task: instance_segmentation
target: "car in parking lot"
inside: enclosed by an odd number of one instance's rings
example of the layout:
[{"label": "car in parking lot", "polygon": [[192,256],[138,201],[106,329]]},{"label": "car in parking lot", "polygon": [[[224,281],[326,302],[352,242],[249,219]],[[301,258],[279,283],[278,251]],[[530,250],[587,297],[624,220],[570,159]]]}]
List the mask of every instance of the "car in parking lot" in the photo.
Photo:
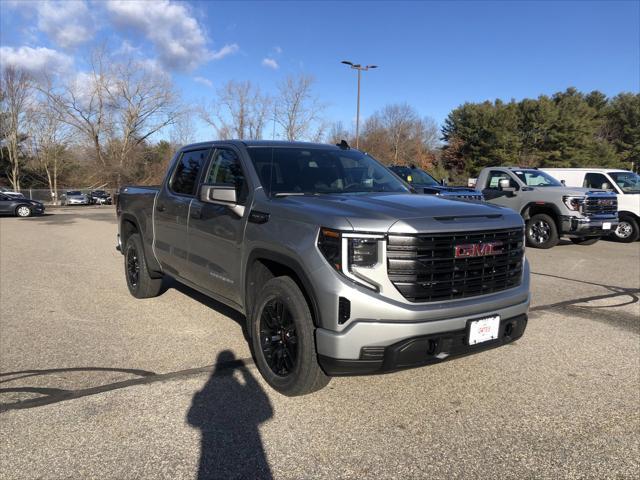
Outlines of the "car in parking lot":
[{"label": "car in parking lot", "polygon": [[24,198],[24,196],[19,197],[7,195],[3,191],[0,195],[0,214],[7,215],[14,215],[20,217],[28,217],[37,214],[43,214],[45,210],[44,205],[40,202]]},{"label": "car in parking lot", "polygon": [[90,205],[90,199],[88,195],[83,193],[80,191],[67,191],[65,194],[64,205]]},{"label": "car in parking lot", "polygon": [[94,190],[89,193],[90,203],[100,205],[112,205],[112,197],[107,191],[103,190]]},{"label": "car in parking lot", "polygon": [[393,165],[388,168],[408,183],[419,193],[430,195],[435,195],[450,199],[480,201],[484,200],[482,193],[472,188],[451,186],[439,182],[430,174],[414,165]]}]

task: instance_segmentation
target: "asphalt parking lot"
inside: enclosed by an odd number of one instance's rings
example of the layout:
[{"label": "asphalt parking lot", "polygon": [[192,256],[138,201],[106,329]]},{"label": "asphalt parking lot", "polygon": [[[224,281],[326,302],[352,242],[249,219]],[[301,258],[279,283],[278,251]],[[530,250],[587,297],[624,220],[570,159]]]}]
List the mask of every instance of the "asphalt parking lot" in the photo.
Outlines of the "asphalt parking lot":
[{"label": "asphalt parking lot", "polygon": [[174,284],[158,299],[136,300],[127,293],[120,254],[114,249],[116,225],[113,207],[56,210],[52,215],[32,219],[0,218],[0,478],[107,478],[111,479],[266,478],[638,478],[640,453],[640,243],[624,244],[602,241],[592,246],[578,246],[565,242],[550,251],[526,250],[532,266],[533,304],[527,333],[518,343],[434,366],[381,376],[334,379],[327,388],[310,396],[289,399],[272,391],[259,376],[242,333],[240,316],[187,288]]}]

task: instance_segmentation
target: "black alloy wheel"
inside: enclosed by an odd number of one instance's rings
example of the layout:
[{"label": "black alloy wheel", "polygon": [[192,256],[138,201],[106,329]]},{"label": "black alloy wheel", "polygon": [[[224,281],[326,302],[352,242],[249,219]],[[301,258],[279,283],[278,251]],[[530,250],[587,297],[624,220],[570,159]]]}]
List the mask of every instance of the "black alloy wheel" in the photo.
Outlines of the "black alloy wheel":
[{"label": "black alloy wheel", "polygon": [[281,377],[285,377],[292,373],[296,368],[298,352],[297,338],[295,324],[292,315],[284,301],[279,297],[275,297],[265,305],[260,318],[260,344],[266,362],[272,372]]},{"label": "black alloy wheel", "polygon": [[138,256],[136,249],[134,245],[130,245],[127,250],[126,257],[126,271],[130,286],[135,289],[138,286],[140,273],[140,264]]}]

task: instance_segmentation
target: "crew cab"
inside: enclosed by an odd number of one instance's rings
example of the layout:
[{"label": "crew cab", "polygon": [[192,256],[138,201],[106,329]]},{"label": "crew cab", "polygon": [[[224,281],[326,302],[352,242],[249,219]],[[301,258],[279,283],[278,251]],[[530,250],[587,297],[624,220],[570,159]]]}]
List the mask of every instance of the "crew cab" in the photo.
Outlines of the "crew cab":
[{"label": "crew cab", "polygon": [[475,201],[484,201],[483,194],[472,188],[451,186],[438,182],[435,178],[425,171],[413,165],[393,165],[388,168],[413,187],[417,193],[421,193],[431,195],[436,195],[452,199]]},{"label": "crew cab", "polygon": [[507,344],[521,337],[526,329],[529,300],[529,267],[524,254],[524,222],[516,212],[497,206],[456,201],[413,193],[406,184],[370,156],[343,143],[338,146],[294,142],[220,141],[187,145],[177,152],[160,187],[122,187],[117,201],[118,247],[124,256],[125,277],[130,294],[140,299],[160,295],[163,276],[171,277],[245,314],[246,329],[258,370],[272,387],[285,395],[305,395],[326,385],[331,376],[380,373],[425,365]]},{"label": "crew cab", "polygon": [[483,193],[486,201],[511,208],[522,215],[526,223],[526,239],[529,246],[543,249],[550,248],[558,244],[560,236],[567,236],[575,244],[590,245],[598,241],[602,236],[607,236],[617,227],[618,221],[616,196],[608,191],[584,188],[568,187],[543,171],[533,168],[507,167],[489,167],[482,170],[477,178],[476,189]]}]

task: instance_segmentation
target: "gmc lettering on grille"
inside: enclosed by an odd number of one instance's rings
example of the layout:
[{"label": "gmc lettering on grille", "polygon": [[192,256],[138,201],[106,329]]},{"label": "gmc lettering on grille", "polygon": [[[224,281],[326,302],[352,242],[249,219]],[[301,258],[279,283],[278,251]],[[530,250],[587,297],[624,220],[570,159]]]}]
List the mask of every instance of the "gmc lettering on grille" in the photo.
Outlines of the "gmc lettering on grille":
[{"label": "gmc lettering on grille", "polygon": [[455,258],[478,257],[494,255],[499,254],[503,252],[503,242],[499,241],[495,242],[455,245]]}]

